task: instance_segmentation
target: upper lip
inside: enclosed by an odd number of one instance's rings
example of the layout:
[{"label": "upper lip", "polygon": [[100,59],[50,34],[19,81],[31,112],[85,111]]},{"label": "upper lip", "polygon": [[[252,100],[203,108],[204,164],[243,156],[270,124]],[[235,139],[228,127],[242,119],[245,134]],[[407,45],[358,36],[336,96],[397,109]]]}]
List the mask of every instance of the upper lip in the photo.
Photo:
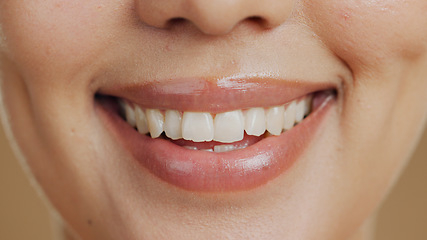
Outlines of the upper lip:
[{"label": "upper lip", "polygon": [[108,95],[124,99],[143,108],[166,109],[172,109],[180,111],[188,111],[217,113],[240,109],[244,109],[254,107],[266,107],[284,104],[313,92],[329,89],[336,89],[335,84],[322,82],[318,83],[310,83],[297,80],[286,80],[274,78],[258,77],[251,77],[249,78],[185,78],[144,83],[138,83],[121,86],[109,87],[102,88],[99,93],[104,95]]},{"label": "upper lip", "polygon": [[[352,74],[347,64],[338,57],[317,38],[313,36],[312,31],[297,23],[290,23],[266,34],[242,37],[241,35],[231,38],[206,38],[184,35],[177,38],[171,35],[141,40],[139,35],[132,41],[124,39],[125,43],[112,46],[108,51],[121,54],[107,54],[102,58],[104,66],[91,73],[89,86],[90,92],[114,96],[126,99],[145,108],[173,109],[183,111],[194,111],[223,112],[235,109],[261,106],[271,106],[285,103],[314,91],[330,88],[338,89],[344,82],[352,79]],[[146,46],[147,42],[151,42],[150,48]],[[169,46],[169,50],[164,47]]]}]

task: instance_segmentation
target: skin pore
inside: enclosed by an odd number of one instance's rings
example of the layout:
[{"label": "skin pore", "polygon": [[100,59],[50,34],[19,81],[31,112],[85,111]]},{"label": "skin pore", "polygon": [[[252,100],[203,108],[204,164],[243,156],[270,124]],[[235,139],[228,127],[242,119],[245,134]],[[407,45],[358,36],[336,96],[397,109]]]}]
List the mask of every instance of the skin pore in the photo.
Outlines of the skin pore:
[{"label": "skin pore", "polygon": [[[184,0],[73,0],[29,0],[25,1],[3,0],[0,4],[0,66],[3,125],[13,138],[32,174],[49,201],[64,220],[65,228],[84,239],[353,239],[370,239],[375,221],[375,212],[403,169],[416,145],[427,117],[427,29],[427,2],[423,0],[338,0],[278,1],[236,0],[232,1]],[[138,164],[105,123],[94,96],[102,89],[109,87],[184,78],[250,76],[268,75],[278,79],[297,79],[304,83],[327,83],[335,86],[336,98],[308,146],[290,169],[262,186],[246,191],[207,193],[184,190],[160,180]]]}]

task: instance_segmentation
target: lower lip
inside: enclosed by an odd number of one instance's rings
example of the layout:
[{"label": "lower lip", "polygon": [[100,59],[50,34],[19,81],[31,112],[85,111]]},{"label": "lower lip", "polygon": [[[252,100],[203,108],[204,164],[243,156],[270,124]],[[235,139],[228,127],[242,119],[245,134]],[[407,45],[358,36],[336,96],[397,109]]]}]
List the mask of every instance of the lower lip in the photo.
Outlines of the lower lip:
[{"label": "lower lip", "polygon": [[118,140],[133,156],[139,163],[157,177],[170,184],[183,189],[200,192],[225,192],[249,190],[263,185],[287,171],[297,160],[308,146],[322,120],[336,100],[334,96],[326,97],[322,104],[317,108],[302,122],[290,130],[278,136],[270,136],[244,149],[221,153],[216,153],[186,149],[173,143],[168,140],[159,138],[153,139],[148,136],[140,134],[119,116],[116,112],[100,106],[99,112],[106,125],[114,134]]}]

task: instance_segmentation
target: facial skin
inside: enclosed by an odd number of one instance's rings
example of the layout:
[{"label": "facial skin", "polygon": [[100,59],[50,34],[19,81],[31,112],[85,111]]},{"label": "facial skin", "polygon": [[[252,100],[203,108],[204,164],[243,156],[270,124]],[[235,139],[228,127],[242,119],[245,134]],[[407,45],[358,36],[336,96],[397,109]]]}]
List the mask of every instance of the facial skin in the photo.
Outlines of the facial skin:
[{"label": "facial skin", "polygon": [[[4,113],[3,122],[11,132],[33,175],[50,201],[71,229],[83,239],[364,239],[369,237],[366,231],[378,207],[406,163],[416,144],[427,116],[427,30],[427,2],[423,0],[370,0],[248,1],[158,0],[154,1],[106,0],[32,0],[24,1],[2,0],[0,4],[0,64]],[[325,72],[332,73],[329,82],[337,85],[337,102],[328,113],[314,139],[291,169],[263,186],[248,191],[220,193],[202,193],[187,191],[167,184],[139,166],[105,125],[95,107],[94,94],[103,87],[115,84],[190,77],[246,75],[268,73],[284,79],[297,78],[307,82],[317,82],[316,73]],[[184,20],[169,22],[177,16]]]}]

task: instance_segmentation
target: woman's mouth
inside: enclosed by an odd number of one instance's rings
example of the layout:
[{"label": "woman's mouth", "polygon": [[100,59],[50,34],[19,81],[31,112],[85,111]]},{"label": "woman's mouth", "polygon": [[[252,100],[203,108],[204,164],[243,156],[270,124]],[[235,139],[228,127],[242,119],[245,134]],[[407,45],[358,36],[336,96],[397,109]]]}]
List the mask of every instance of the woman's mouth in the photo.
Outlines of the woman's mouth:
[{"label": "woman's mouth", "polygon": [[105,89],[97,95],[99,110],[108,127],[133,157],[153,174],[168,183],[190,191],[217,192],[248,190],[265,184],[287,170],[297,160],[307,147],[321,121],[336,98],[335,87],[324,84],[301,84],[270,79],[228,80],[219,81],[199,80],[178,80],[162,84]]}]

